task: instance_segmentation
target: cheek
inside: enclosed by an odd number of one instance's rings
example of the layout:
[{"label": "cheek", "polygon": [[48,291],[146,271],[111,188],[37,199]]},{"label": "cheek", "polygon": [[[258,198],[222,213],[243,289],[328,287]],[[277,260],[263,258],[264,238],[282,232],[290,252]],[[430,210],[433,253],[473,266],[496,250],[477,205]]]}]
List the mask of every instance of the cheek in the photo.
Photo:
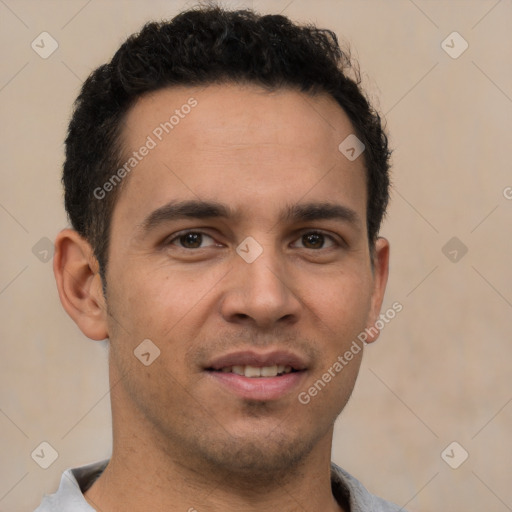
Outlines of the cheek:
[{"label": "cheek", "polygon": [[146,330],[148,335],[152,333],[156,336],[163,331],[168,331],[198,305],[213,287],[218,279],[215,272],[206,273],[196,272],[185,272],[177,268],[161,266],[151,270],[147,268],[130,270],[125,268],[119,278],[112,298],[118,306],[117,310],[122,317],[135,331]]},{"label": "cheek", "polygon": [[317,322],[325,324],[327,331],[332,335],[340,334],[343,338],[347,335],[356,333],[365,327],[371,303],[371,282],[359,269],[358,273],[341,271],[334,274],[298,276],[296,280],[301,297],[308,308],[315,313]]}]

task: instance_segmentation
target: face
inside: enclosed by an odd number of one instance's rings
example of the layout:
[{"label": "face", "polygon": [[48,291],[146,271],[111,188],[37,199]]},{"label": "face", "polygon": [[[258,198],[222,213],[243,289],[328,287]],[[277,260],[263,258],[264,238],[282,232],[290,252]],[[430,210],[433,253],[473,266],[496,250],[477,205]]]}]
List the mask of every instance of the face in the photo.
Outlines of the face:
[{"label": "face", "polygon": [[[341,108],[329,96],[310,96],[286,89],[270,93],[256,86],[217,85],[204,88],[176,88],[160,90],[139,100],[127,116],[123,142],[128,157],[137,150],[140,158],[126,178],[113,214],[106,280],[112,378],[121,379],[112,395],[115,429],[137,430],[137,435],[192,466],[198,464],[256,474],[273,473],[301,461],[332,435],[332,424],[350,397],[361,361],[361,350],[306,404],[299,399],[350,347],[358,334],[373,322],[381,305],[388,252],[378,244],[373,272],[366,230],[366,188],[363,156],[350,162],[337,147],[354,130]],[[147,366],[133,355],[143,340],[152,340],[143,345]],[[163,124],[178,109],[171,128]],[[151,149],[139,151],[144,144]]]}]

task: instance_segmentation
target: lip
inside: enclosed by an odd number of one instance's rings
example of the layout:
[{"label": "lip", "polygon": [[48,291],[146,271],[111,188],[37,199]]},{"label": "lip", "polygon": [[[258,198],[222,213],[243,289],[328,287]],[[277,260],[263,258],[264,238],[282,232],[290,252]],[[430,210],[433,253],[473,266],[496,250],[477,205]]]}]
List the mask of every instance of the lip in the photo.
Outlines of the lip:
[{"label": "lip", "polygon": [[264,353],[251,350],[246,350],[225,354],[214,359],[205,366],[205,370],[219,370],[224,367],[241,366],[257,366],[259,367],[277,365],[290,366],[295,370],[299,371],[308,368],[305,359],[298,355],[288,351],[274,350]]},{"label": "lip", "polygon": [[285,396],[295,389],[299,388],[300,384],[307,372],[303,371],[294,372],[280,376],[272,377],[251,378],[231,373],[226,373],[211,371],[207,371],[207,375],[222,387],[233,393],[243,399],[257,401],[275,401]]},{"label": "lip", "polygon": [[[230,353],[218,357],[211,361],[204,369],[207,375],[219,386],[245,400],[262,401],[274,401],[280,399],[299,387],[307,372],[307,365],[304,358],[291,352],[275,350],[265,353],[261,353],[249,350]],[[249,365],[259,367],[276,365],[291,366],[294,371],[279,376],[254,378],[219,371],[222,367],[243,366]]]}]

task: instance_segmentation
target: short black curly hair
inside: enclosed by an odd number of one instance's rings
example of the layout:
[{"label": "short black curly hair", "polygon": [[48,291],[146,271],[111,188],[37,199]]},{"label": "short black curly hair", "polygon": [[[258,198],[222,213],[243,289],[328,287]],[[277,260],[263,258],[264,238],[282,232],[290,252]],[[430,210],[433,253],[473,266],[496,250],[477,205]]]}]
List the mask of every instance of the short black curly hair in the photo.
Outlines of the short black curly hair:
[{"label": "short black curly hair", "polygon": [[99,201],[92,192],[103,185],[122,164],[121,136],[124,119],[129,109],[139,97],[156,90],[172,86],[197,86],[213,84],[250,82],[272,90],[279,88],[293,88],[309,94],[326,93],[332,96],[348,115],[357,136],[365,145],[364,159],[367,172],[367,229],[370,246],[374,246],[389,199],[389,168],[390,152],[387,138],[379,115],[370,104],[360,86],[361,78],[348,53],[341,50],[336,36],[332,31],[309,25],[300,26],[281,15],[260,15],[250,10],[231,11],[215,6],[194,8],[181,13],[169,21],[147,23],[140,32],[129,37],[116,52],[111,61],[95,69],[84,83],[76,100],[65,143],[66,150],[62,181],[65,189],[65,206],[73,228],[90,243],[100,266],[100,273],[105,284],[111,217],[121,187],[114,189]]}]

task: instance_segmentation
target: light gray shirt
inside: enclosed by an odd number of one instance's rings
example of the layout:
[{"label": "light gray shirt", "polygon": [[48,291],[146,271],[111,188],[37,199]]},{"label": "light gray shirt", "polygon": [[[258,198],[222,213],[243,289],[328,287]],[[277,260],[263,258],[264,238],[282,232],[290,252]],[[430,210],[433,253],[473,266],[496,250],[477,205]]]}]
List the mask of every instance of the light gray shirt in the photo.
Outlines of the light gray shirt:
[{"label": "light gray shirt", "polygon": [[[101,474],[108,463],[108,459],[88,465],[66,470],[61,477],[60,485],[56,493],[49,495],[45,495],[40,505],[34,512],[96,512],[85,500],[83,493],[92,486],[94,482]],[[344,507],[352,512],[406,512],[403,508],[370,494],[360,482],[340,467],[331,463],[331,484],[334,497]]]}]

